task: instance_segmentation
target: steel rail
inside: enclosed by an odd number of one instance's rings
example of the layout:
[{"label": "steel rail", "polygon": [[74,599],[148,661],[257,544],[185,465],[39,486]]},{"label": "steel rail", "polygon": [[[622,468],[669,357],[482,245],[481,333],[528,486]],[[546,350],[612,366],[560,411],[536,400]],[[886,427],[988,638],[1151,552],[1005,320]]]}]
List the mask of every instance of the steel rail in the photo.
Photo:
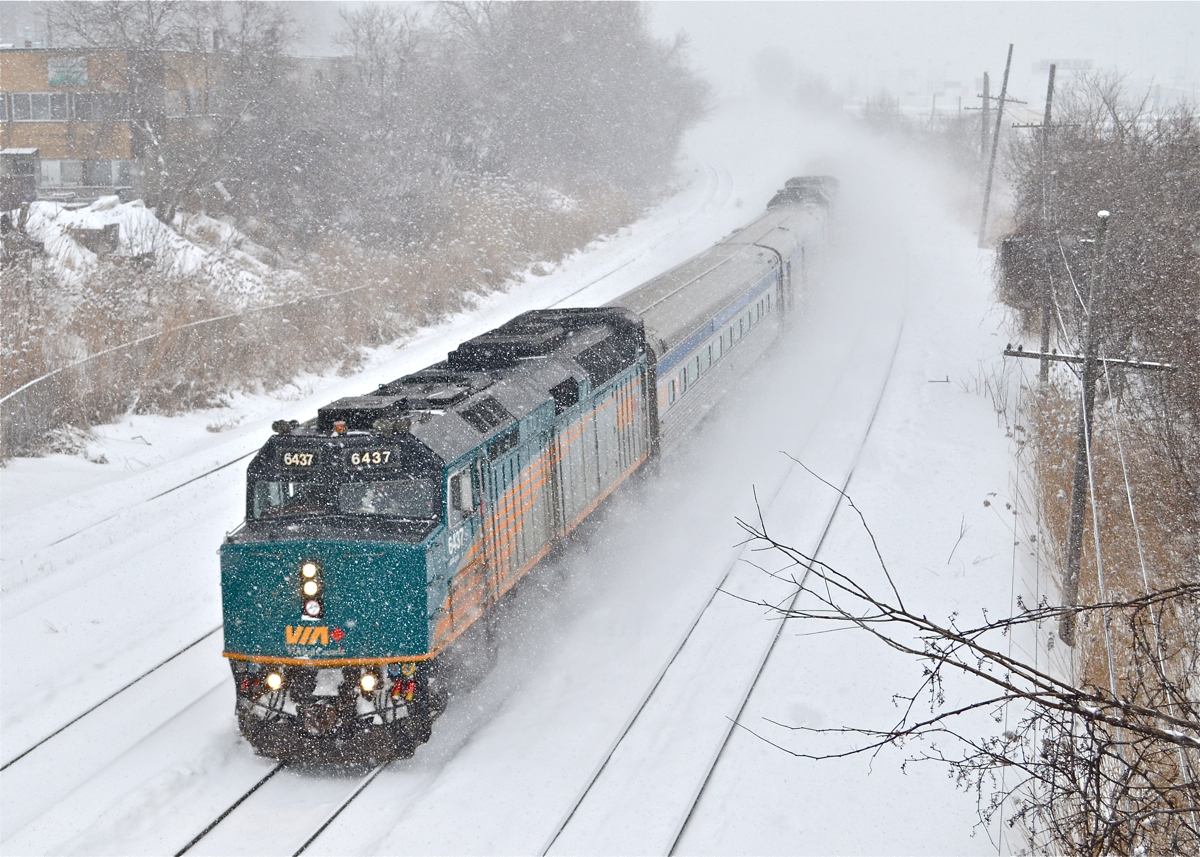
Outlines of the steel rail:
[{"label": "steel rail", "polygon": [[[735,558],[694,618],[637,707],[612,744],[605,756],[539,853],[545,857],[583,804],[618,748],[628,735],[680,654],[704,615],[714,602],[717,595],[740,560]],[[732,721],[693,799],[683,822],[672,841],[671,852],[673,852],[696,807],[727,744],[733,728],[745,707],[779,638],[783,625],[782,621],[759,663],[753,679],[740,703],[737,716]],[[870,417],[841,490],[843,495],[856,468],[885,394],[891,376],[903,331],[903,322],[896,336],[885,377],[878,394]],[[830,530],[838,510],[843,505],[840,498],[826,521],[814,555],[814,561]],[[766,508],[770,508],[789,479],[793,469],[789,467],[772,492]],[[802,590],[798,589],[788,606],[793,607]],[[811,564],[800,584],[801,588],[811,569]]]},{"label": "steel rail", "polygon": [[855,473],[886,393],[902,337],[904,325],[902,321],[898,331],[886,373],[865,431],[860,441],[849,471],[839,491],[839,500],[828,518],[809,565],[799,583],[770,642],[759,661],[754,677],[742,698],[737,714],[730,720],[728,728],[699,788],[696,792],[689,809],[672,842],[668,855],[674,854],[725,751],[735,728],[738,724],[779,640],[790,613],[803,593],[805,584],[836,518],[847,497],[847,489]]},{"label": "steel rail", "polygon": [[4,770],[53,738],[146,678],[165,665],[221,630],[223,623],[209,631],[194,641],[158,663],[87,709],[0,766],[0,771]]},{"label": "steel rail", "polygon": [[180,857],[192,848],[213,830],[227,817],[269,780],[285,767],[284,763],[280,762],[273,768],[253,786],[236,800],[214,820],[210,823],[198,834],[181,849],[175,853],[174,857]]}]

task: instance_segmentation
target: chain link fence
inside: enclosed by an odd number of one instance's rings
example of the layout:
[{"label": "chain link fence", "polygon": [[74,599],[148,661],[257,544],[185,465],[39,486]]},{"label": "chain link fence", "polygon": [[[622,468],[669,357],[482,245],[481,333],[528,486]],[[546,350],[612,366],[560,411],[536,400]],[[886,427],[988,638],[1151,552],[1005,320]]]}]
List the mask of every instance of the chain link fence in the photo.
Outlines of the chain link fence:
[{"label": "chain link fence", "polygon": [[47,374],[0,398],[0,458],[36,453],[54,430],[69,426],[85,427],[109,421],[135,408],[170,410],[209,403],[219,394],[247,382],[284,383],[301,368],[317,368],[345,358],[352,349],[349,344],[378,344],[395,338],[405,327],[402,313],[394,309],[394,295],[364,296],[363,292],[383,292],[381,285],[372,284],[190,323],[114,347]]}]

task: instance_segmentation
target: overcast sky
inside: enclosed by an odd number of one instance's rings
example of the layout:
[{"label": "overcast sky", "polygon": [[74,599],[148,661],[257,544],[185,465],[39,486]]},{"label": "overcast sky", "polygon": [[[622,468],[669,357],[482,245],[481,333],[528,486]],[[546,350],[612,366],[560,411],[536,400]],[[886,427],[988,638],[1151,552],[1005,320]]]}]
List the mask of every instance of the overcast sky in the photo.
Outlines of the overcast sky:
[{"label": "overcast sky", "polygon": [[[1163,88],[1162,97],[1184,95],[1195,101],[1200,93],[1200,2],[1017,2],[650,2],[651,27],[666,39],[681,31],[690,34],[694,64],[722,94],[737,94],[764,85],[751,69],[775,69],[777,86],[793,83],[803,76],[824,78],[833,88],[853,96],[888,94],[929,99],[937,91],[942,107],[951,107],[960,96],[965,104],[977,94],[982,72],[989,71],[998,90],[1008,43],[1015,43],[1011,93],[1036,104],[1045,96],[1045,61],[1084,60],[1097,69],[1116,69],[1128,74],[1131,86],[1142,88],[1155,84]],[[340,26],[338,9],[361,4],[323,0],[288,4],[305,31],[298,47],[299,53],[328,54],[337,51],[330,39]],[[0,5],[0,40],[19,44],[26,26],[41,19],[30,13],[41,4],[4,0]]]},{"label": "overcast sky", "polygon": [[1186,92],[1193,100],[1200,89],[1200,2],[1005,2],[651,2],[652,27],[663,37],[684,30],[690,35],[695,63],[723,92],[734,92],[757,84],[751,70],[754,58],[762,52],[788,57],[795,72],[824,77],[834,88],[875,95],[882,87],[899,96],[916,90],[927,96],[934,85],[950,94],[944,83],[958,82],[973,95],[982,72],[989,71],[998,90],[1008,44],[1015,43],[1010,92],[1034,101],[1044,98],[1046,74],[1042,61],[1087,60],[1097,69],[1113,68],[1130,74],[1131,83],[1143,86],[1152,82]]}]

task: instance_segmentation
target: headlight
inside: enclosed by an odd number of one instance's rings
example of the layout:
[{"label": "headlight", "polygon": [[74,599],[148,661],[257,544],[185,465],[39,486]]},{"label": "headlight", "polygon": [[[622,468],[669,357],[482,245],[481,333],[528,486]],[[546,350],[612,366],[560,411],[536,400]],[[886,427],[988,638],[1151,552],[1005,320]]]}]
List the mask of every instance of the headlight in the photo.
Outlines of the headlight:
[{"label": "headlight", "polygon": [[321,604],[315,599],[306,602],[304,606],[305,613],[311,617],[318,617],[321,612]]},{"label": "headlight", "polygon": [[266,684],[270,690],[275,691],[279,690],[282,685],[282,676],[276,672],[272,672],[266,676]]},{"label": "headlight", "polygon": [[310,579],[316,576],[318,569],[317,565],[312,562],[307,562],[303,564],[301,569],[303,577]]},{"label": "headlight", "polygon": [[370,693],[374,691],[377,681],[376,676],[372,673],[364,673],[360,680],[360,685],[364,693]]},{"label": "headlight", "polygon": [[316,582],[312,580],[304,582],[302,589],[305,595],[311,597],[316,595],[319,588]]}]

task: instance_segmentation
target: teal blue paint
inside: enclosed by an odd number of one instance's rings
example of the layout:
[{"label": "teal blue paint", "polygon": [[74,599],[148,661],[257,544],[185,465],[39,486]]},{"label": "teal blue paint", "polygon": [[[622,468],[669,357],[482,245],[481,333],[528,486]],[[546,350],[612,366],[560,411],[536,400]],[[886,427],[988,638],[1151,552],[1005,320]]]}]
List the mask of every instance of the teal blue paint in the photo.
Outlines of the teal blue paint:
[{"label": "teal blue paint", "polygon": [[[427,585],[426,553],[429,543],[442,537],[440,528],[423,545],[342,540],[295,540],[222,545],[221,556],[225,651],[250,656],[318,658],[382,658],[425,654],[428,650],[429,615],[425,609]],[[303,619],[300,566],[309,559],[321,563],[325,614],[317,621]],[[287,644],[287,629],[306,625],[340,629],[344,636],[325,645]]]}]

